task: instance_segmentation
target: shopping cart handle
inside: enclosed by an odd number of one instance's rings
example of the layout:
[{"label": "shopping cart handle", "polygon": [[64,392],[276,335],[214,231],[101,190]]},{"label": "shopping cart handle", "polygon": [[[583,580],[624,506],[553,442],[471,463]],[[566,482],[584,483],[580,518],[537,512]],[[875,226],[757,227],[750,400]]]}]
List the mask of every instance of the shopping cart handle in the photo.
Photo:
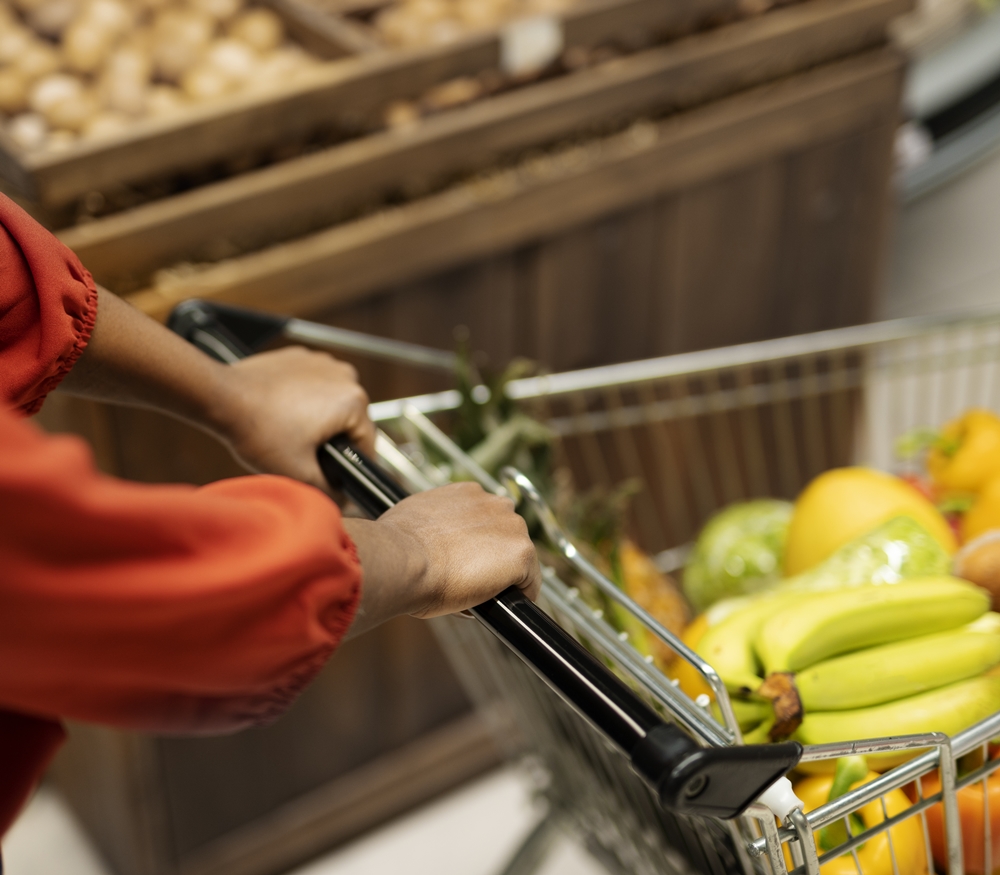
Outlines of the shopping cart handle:
[{"label": "shopping cart handle", "polygon": [[[522,658],[540,678],[629,757],[634,769],[655,789],[663,805],[677,812],[724,818],[736,817],[778,778],[797,763],[803,748],[796,742],[769,745],[702,748],[676,726],[666,723],[650,706],[514,586],[472,609],[472,613]],[[390,476],[340,435],[323,446],[318,453],[319,462],[330,484],[341,490],[376,518],[407,495]]]},{"label": "shopping cart handle", "polygon": [[[648,704],[514,586],[471,610],[473,614],[514,651],[543,681],[629,758],[634,769],[656,792],[664,806],[680,813],[725,818],[736,817],[776,780],[797,763],[803,749],[797,743],[751,746],[702,748],[676,726],[666,723]],[[374,519],[407,497],[406,491],[391,477],[339,434],[317,450],[318,463],[331,486],[341,490]],[[208,354],[231,363],[251,351],[214,319],[211,312],[191,307],[168,324]]]}]

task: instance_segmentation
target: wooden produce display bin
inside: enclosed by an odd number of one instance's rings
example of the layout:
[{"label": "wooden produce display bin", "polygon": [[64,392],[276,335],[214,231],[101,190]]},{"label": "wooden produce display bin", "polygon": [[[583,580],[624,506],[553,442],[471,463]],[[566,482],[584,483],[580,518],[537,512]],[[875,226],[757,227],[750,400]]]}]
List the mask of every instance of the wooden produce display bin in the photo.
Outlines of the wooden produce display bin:
[{"label": "wooden produce display bin", "polygon": [[[859,323],[871,317],[885,235],[903,63],[884,43],[888,21],[908,7],[908,0],[807,0],[422,119],[60,231],[97,278],[158,319],[184,298],[196,296],[310,318],[440,348],[452,348],[459,323],[496,366],[522,355],[562,370]],[[290,713],[273,727],[225,739],[156,739],[77,726],[55,777],[122,875],[270,875],[494,763],[497,755],[423,624],[401,620],[348,645]],[[148,412],[109,408],[56,396],[40,414],[49,427],[88,434],[104,469],[135,480],[203,482],[239,473],[224,451],[195,430]],[[428,86],[496,64],[497,37],[484,34],[436,51],[377,49],[337,63],[337,75],[286,106],[321,105],[363,129],[391,98],[419,95]],[[624,21],[623,15],[697,15],[704,24],[727,5],[719,0],[682,4],[623,0],[575,6],[575,22]],[[357,359],[372,400],[444,388],[441,377]],[[238,138],[250,116],[224,133]]]},{"label": "wooden produce display bin", "polygon": [[[226,254],[269,248],[247,260],[272,258],[307,266],[310,258],[299,258],[294,247],[315,251],[336,239],[356,238],[372,226],[427,226],[420,214],[439,213],[444,200],[464,199],[494,213],[496,198],[459,185],[435,198],[423,198],[401,210],[386,210],[358,223],[347,220],[388,200],[438,190],[457,179],[509,162],[523,153],[593,132],[615,128],[644,114],[655,115],[692,107],[882,43],[887,23],[906,6],[907,0],[814,0],[720,28],[581,72],[547,81],[428,118],[413,127],[385,131],[62,231],[61,236],[103,284],[125,294],[148,285],[155,270],[180,262],[210,262]],[[344,294],[343,283],[361,282],[367,290],[407,278],[415,267],[393,258],[380,264],[396,273],[367,281],[359,274],[324,274],[318,278],[314,302],[302,300],[285,280],[281,307],[299,314]],[[431,246],[439,266],[462,259],[445,238]],[[591,187],[585,166],[577,174],[577,189]],[[301,238],[286,251],[272,244],[295,236]],[[335,224],[325,237],[303,235]],[[578,224],[578,218],[566,210],[559,221]],[[677,118],[679,132],[698,124]],[[503,208],[521,210],[516,195]],[[231,263],[218,270],[249,273]],[[209,271],[193,285],[210,286]],[[725,119],[725,108],[714,111]]]},{"label": "wooden produce display bin", "polygon": [[[263,160],[261,153],[289,144],[352,138],[380,127],[386,102],[418,95],[442,80],[479,71],[498,64],[501,43],[496,32],[476,32],[444,45],[405,49],[391,49],[364,35],[364,29],[322,14],[296,0],[269,0],[268,5],[282,16],[292,37],[323,58],[342,60],[324,65],[298,81],[265,93],[238,95],[165,119],[140,120],[119,135],[54,151],[25,152],[0,130],[0,175],[9,189],[39,206],[42,215],[57,223],[66,222],[66,210],[81,197],[135,184],[160,184],[172,177],[235,158],[250,162]],[[617,39],[632,40],[637,32],[650,40],[692,32],[719,19],[739,15],[739,0],[689,0],[667,3],[656,0],[581,0],[560,18],[565,47]]]}]

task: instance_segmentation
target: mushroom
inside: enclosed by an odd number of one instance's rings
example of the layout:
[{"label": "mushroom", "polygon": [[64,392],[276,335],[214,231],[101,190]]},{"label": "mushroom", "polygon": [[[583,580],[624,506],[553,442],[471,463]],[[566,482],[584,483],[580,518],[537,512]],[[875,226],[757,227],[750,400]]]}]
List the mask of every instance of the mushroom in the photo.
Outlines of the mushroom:
[{"label": "mushroom", "polygon": [[213,100],[230,92],[233,86],[232,80],[216,68],[207,64],[199,64],[184,75],[181,85],[184,92],[191,99],[197,101]]},{"label": "mushroom", "polygon": [[0,70],[0,112],[11,115],[24,111],[28,105],[28,95],[29,83],[19,71],[8,68]]},{"label": "mushroom", "polygon": [[313,66],[312,59],[299,46],[287,45],[263,56],[258,63],[247,85],[259,91],[264,91],[280,88],[299,75]]},{"label": "mushroom", "polygon": [[48,131],[48,127],[44,117],[35,113],[24,113],[13,118],[7,126],[7,132],[11,139],[25,150],[36,150],[44,144]]},{"label": "mushroom", "polygon": [[77,141],[77,136],[74,132],[63,129],[58,129],[50,132],[44,143],[46,151],[64,151],[72,147]]},{"label": "mushroom", "polygon": [[126,46],[118,49],[112,54],[105,66],[98,84],[98,92],[104,106],[115,111],[132,115],[141,115],[145,108],[152,70],[152,62],[148,53],[138,46]]},{"label": "mushroom", "polygon": [[56,72],[62,65],[61,57],[57,51],[47,43],[40,40],[34,40],[27,45],[12,66],[29,82],[33,82],[43,77]]},{"label": "mushroom", "polygon": [[208,47],[215,29],[215,22],[206,15],[190,10],[168,9],[156,16],[151,37],[151,46],[154,69],[159,76],[170,82],[179,82],[186,72],[196,65]]},{"label": "mushroom", "polygon": [[117,0],[86,0],[78,20],[94,26],[102,31],[106,32],[111,39],[117,39],[131,30],[135,23],[135,11],[133,6]]},{"label": "mushroom", "polygon": [[153,117],[160,117],[172,115],[184,110],[189,103],[181,90],[175,87],[167,85],[155,85],[147,92],[146,103],[146,112]]},{"label": "mushroom", "polygon": [[245,43],[258,52],[263,53],[272,51],[280,45],[284,38],[284,27],[280,18],[273,11],[263,8],[255,8],[242,13],[233,20],[228,29],[230,36]]},{"label": "mushroom", "polygon": [[62,42],[63,57],[70,69],[86,74],[95,72],[101,65],[114,43],[116,37],[114,33],[87,19],[79,18],[69,25],[64,34]]},{"label": "mushroom", "polygon": [[383,120],[386,126],[391,129],[407,128],[416,124],[421,118],[419,107],[414,102],[405,100],[396,100],[386,106],[383,116]]},{"label": "mushroom", "polygon": [[0,66],[5,64],[14,63],[33,41],[33,37],[27,29],[16,23],[10,26],[5,25],[0,30]]},{"label": "mushroom", "polygon": [[222,74],[233,88],[239,86],[252,77],[258,62],[258,58],[255,52],[248,46],[238,39],[220,39],[211,45],[205,55],[202,64],[210,67]]},{"label": "mushroom", "polygon": [[29,104],[33,112],[44,115],[56,104],[64,101],[80,99],[84,92],[84,86],[80,79],[68,74],[54,74],[39,80],[29,91]]},{"label": "mushroom", "polygon": [[47,37],[54,38],[60,37],[79,12],[80,0],[45,0],[27,14],[27,21],[35,31]]},{"label": "mushroom", "polygon": [[113,137],[126,131],[131,124],[128,117],[119,113],[111,112],[103,112],[95,115],[90,119],[83,129],[82,136],[87,139],[100,139]]},{"label": "mushroom", "polygon": [[95,116],[99,115],[99,105],[95,96],[90,91],[84,91],[78,97],[65,99],[51,104],[43,114],[51,127],[79,131],[85,128]]}]

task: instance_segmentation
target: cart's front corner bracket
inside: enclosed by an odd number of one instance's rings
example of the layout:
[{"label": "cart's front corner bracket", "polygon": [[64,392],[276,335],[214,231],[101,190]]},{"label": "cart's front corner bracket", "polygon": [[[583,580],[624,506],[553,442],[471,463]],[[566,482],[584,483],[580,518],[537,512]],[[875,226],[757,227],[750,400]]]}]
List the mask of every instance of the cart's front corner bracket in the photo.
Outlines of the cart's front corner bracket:
[{"label": "cart's front corner bracket", "polygon": [[674,727],[664,725],[651,730],[632,753],[632,762],[637,771],[656,787],[663,805],[678,813],[727,819],[738,816],[780,777],[797,764],[802,753],[802,747],[797,741],[775,744],[704,748],[682,751],[681,746],[689,746],[693,743]]}]

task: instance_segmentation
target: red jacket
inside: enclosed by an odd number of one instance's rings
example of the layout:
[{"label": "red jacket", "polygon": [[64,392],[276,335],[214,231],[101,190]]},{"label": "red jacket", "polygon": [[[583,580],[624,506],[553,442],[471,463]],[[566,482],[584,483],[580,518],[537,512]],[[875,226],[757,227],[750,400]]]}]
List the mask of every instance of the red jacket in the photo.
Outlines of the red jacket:
[{"label": "red jacket", "polygon": [[159,732],[219,732],[269,720],[283,712],[329,657],[350,625],[360,594],[361,571],[353,545],[343,529],[337,506],[315,488],[279,476],[231,478],[205,487],[137,484],[98,474],[86,444],[75,437],[45,435],[25,419],[69,371],[87,344],[96,314],[97,298],[93,280],[72,252],[0,194],[0,835],[9,825],[62,740],[60,717]]}]

